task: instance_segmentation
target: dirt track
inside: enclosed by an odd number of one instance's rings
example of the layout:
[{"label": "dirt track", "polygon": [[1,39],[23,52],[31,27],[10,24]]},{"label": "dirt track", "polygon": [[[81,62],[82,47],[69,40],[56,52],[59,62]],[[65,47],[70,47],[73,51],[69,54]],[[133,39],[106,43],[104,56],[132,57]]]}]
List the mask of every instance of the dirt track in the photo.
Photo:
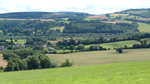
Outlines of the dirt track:
[{"label": "dirt track", "polygon": [[7,67],[7,61],[3,60],[3,58],[4,57],[0,56],[0,68],[2,66],[3,67]]}]

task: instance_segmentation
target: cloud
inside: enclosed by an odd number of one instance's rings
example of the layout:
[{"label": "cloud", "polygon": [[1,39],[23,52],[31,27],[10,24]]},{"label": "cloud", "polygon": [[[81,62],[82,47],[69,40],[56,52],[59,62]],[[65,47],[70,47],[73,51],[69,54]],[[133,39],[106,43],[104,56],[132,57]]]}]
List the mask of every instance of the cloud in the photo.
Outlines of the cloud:
[{"label": "cloud", "polygon": [[134,8],[150,8],[150,0],[85,0],[87,1],[83,0],[35,0],[37,1],[33,0],[0,0],[0,13],[13,12],[31,11],[46,11],[50,12],[67,11],[84,12],[90,13],[93,14],[101,14],[110,13],[127,9]]}]

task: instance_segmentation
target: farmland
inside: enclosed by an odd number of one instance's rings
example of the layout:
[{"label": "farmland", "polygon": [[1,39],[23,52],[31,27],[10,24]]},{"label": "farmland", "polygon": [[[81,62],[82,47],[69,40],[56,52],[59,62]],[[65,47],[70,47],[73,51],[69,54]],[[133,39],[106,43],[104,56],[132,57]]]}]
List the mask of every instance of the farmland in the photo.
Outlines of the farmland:
[{"label": "farmland", "polygon": [[149,57],[150,52],[149,51],[150,49],[124,49],[122,54],[115,53],[117,52],[115,50],[101,51],[86,52],[82,52],[70,54],[47,54],[47,55],[51,60],[53,62],[58,64],[59,65],[67,59],[68,59],[72,62],[74,62],[74,65],[72,66],[80,66],[91,65],[106,64],[110,63],[123,62],[141,61],[146,60],[150,60],[150,55]]},{"label": "farmland", "polygon": [[54,29],[52,30],[60,29],[61,32],[63,32],[64,26],[60,27],[54,27],[49,29],[51,30]]},{"label": "farmland", "polygon": [[147,23],[142,23],[138,22],[139,26],[138,28],[140,32],[150,32],[150,25],[146,24]]},{"label": "farmland", "polygon": [[109,19],[105,16],[107,15],[97,15],[93,16],[89,16],[86,18],[90,18],[101,19]]},{"label": "farmland", "polygon": [[148,45],[150,42],[150,38],[144,38],[140,40],[142,41],[147,40]]},{"label": "farmland", "polygon": [[14,72],[0,73],[1,74],[0,79],[0,84],[100,84],[98,83],[105,84],[147,84],[150,82],[149,78],[150,72],[150,61],[142,61],[138,62],[120,63],[109,64],[99,65],[87,66],[77,67],[73,67],[50,69],[42,69],[38,70],[22,71]]},{"label": "farmland", "polygon": [[[140,32],[150,32],[150,25],[149,25],[145,23],[137,22],[139,25],[139,26],[138,28]],[[133,22],[131,21],[121,20],[117,20],[119,21],[115,21],[118,22],[131,23]]]},{"label": "farmland", "polygon": [[[16,45],[16,43],[20,43],[24,44],[26,41],[26,39],[17,39],[17,40],[16,42],[14,38],[13,41]],[[12,40],[8,39],[6,41],[10,42]]]},{"label": "farmland", "polygon": [[91,46],[92,45],[99,45],[105,48],[108,48],[113,49],[115,47],[124,47],[126,44],[128,47],[132,47],[133,44],[140,44],[140,42],[139,41],[131,40],[129,41],[123,41],[115,42],[107,43],[99,44],[95,44],[85,45],[86,48]]},{"label": "farmland", "polygon": [[127,16],[129,14],[110,14],[110,16],[116,17],[117,16]]}]

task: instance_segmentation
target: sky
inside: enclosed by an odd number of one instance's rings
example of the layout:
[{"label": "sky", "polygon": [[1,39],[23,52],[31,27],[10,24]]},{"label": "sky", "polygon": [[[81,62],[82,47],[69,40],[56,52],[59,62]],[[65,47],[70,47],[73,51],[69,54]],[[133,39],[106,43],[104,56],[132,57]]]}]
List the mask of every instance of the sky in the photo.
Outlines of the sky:
[{"label": "sky", "polygon": [[76,12],[83,12],[93,14],[102,14],[111,13],[128,9],[145,8],[150,8],[150,0],[0,0],[0,13],[18,12],[28,12],[32,11],[53,12],[67,11]]}]

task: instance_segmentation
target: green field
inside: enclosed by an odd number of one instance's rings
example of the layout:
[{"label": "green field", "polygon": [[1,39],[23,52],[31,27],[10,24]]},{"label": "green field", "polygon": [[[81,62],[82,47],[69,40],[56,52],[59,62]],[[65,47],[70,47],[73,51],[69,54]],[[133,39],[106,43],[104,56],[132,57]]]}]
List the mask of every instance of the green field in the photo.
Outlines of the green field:
[{"label": "green field", "polygon": [[61,18],[67,21],[69,18]]},{"label": "green field", "polygon": [[50,28],[50,30],[55,29],[53,30],[60,29],[61,32],[63,32],[63,29],[66,27],[63,26],[61,27],[56,27]]},{"label": "green field", "polygon": [[150,42],[150,38],[144,38],[140,40],[142,41],[147,40],[147,44],[149,44]]},{"label": "green field", "polygon": [[[139,25],[138,29],[139,29],[140,32],[150,32],[150,25],[149,25],[145,23],[137,22]],[[132,21],[120,20],[116,21],[117,22],[123,22],[128,23],[132,23]]]},{"label": "green field", "polygon": [[141,32],[150,32],[150,25],[146,24],[147,23],[142,23],[138,22],[139,26],[138,28],[140,31]]},{"label": "green field", "polygon": [[[15,44],[18,43],[22,43],[22,44],[26,43],[26,40],[28,39],[17,39],[17,41],[16,43],[14,38],[13,41]],[[12,40],[8,39],[6,41],[10,42]]]},{"label": "green field", "polygon": [[53,62],[58,64],[59,65],[67,59],[68,59],[72,62],[74,62],[74,65],[72,66],[82,66],[89,65],[104,64],[110,63],[123,62],[141,61],[144,60],[150,60],[150,49],[124,49],[122,54],[115,53],[117,52],[115,50],[101,51],[86,52],[82,52],[67,54],[47,54],[47,55],[51,60]]},{"label": "green field", "polygon": [[135,40],[131,40],[129,41],[123,41],[115,42],[107,43],[99,44],[95,44],[85,45],[86,48],[91,46],[94,45],[99,45],[105,48],[108,48],[113,49],[115,47],[124,47],[126,44],[128,47],[132,47],[133,44],[140,44],[140,42]]},{"label": "green field", "polygon": [[150,82],[150,61],[141,61],[139,62],[120,63],[109,64],[99,65],[90,66],[74,67],[61,68],[49,69],[44,69],[36,70],[24,71],[10,72],[0,73],[0,84],[149,84]]}]

